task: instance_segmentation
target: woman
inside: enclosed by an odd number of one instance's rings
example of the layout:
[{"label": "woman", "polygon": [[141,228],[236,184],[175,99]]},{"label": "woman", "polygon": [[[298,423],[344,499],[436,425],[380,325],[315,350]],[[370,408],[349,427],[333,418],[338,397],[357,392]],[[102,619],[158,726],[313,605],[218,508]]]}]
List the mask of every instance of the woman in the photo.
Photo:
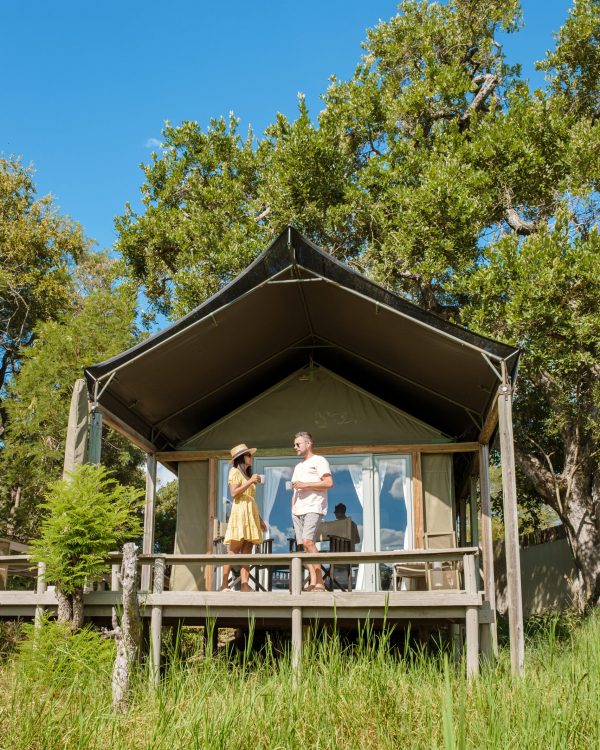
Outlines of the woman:
[{"label": "woman", "polygon": [[[260,482],[260,475],[252,473],[252,457],[257,448],[249,448],[243,443],[231,449],[231,461],[233,465],[229,472],[228,482],[232,501],[232,508],[224,541],[229,547],[228,554],[251,554],[253,545],[262,543],[262,532],[266,530],[266,525],[260,516],[255,499],[256,489],[256,484]],[[249,566],[240,566],[241,592],[253,591],[249,584]],[[223,578],[222,591],[229,590],[228,583],[231,566],[226,564],[223,568]]]}]

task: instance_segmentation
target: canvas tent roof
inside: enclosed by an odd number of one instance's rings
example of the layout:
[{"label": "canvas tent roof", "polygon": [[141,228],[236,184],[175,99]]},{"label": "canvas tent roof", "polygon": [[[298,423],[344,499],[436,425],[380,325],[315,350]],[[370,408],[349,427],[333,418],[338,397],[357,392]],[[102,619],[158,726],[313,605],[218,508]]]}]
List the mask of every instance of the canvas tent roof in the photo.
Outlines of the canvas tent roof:
[{"label": "canvas tent roof", "polygon": [[501,361],[505,361],[509,374],[516,375],[519,350],[450,323],[383,288],[337,260],[289,227],[238,277],[183,318],[138,345],[106,361],[85,369],[89,392],[110,421],[159,450],[173,449],[311,361],[320,365],[457,440],[475,439],[496,392]]}]

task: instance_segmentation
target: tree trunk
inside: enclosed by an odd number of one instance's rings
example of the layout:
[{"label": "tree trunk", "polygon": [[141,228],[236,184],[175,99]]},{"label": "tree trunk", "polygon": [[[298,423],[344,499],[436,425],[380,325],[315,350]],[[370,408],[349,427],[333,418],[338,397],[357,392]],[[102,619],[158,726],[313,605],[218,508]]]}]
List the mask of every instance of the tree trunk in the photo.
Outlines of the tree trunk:
[{"label": "tree trunk", "polygon": [[131,669],[139,659],[141,636],[141,620],[139,611],[137,579],[137,546],[133,543],[126,543],[123,548],[123,559],[121,571],[122,601],[122,618],[121,625],[113,622],[113,635],[116,641],[117,653],[114,665],[112,679],[113,711],[121,713],[127,712],[129,706]]},{"label": "tree trunk", "polygon": [[592,490],[594,484],[589,476],[577,476],[577,471],[572,481],[568,496],[563,505],[564,511],[558,514],[564,525],[577,570],[577,578],[573,583],[575,604],[580,612],[600,603],[600,539],[598,502]]},{"label": "tree trunk", "polygon": [[540,498],[555,510],[564,526],[577,571],[577,578],[572,583],[574,604],[580,613],[600,603],[600,511],[599,507],[600,473],[591,441],[582,438],[576,439],[578,433],[574,432],[566,447],[565,467],[561,473],[553,471],[536,456],[520,447],[516,455],[518,467],[532,483]]},{"label": "tree trunk", "polygon": [[57,588],[56,591],[56,595],[58,602],[58,623],[67,624],[72,628],[72,606],[71,599],[65,594]]},{"label": "tree trunk", "polygon": [[83,588],[77,588],[73,593],[71,598],[72,604],[72,628],[74,632],[82,628],[84,623],[84,611],[83,592]]}]

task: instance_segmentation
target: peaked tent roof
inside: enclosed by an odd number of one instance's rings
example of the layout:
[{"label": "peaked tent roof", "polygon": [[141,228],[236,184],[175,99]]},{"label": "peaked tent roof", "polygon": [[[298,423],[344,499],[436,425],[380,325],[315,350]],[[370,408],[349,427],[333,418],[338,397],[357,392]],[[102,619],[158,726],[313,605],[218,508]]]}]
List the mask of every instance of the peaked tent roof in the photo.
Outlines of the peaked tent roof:
[{"label": "peaked tent roof", "polygon": [[148,449],[171,450],[312,360],[458,440],[476,439],[498,387],[500,363],[505,361],[510,375],[516,375],[519,350],[454,325],[387,290],[337,260],[289,227],[238,277],[183,318],[125,352],[85,370],[90,395],[111,423],[139,440]]}]

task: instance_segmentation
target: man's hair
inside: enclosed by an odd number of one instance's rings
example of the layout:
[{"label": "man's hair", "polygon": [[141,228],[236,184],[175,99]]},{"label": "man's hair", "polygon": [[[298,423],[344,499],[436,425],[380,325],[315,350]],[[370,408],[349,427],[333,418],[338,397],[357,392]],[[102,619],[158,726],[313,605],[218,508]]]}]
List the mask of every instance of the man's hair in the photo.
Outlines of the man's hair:
[{"label": "man's hair", "polygon": [[294,437],[295,438],[303,438],[311,442],[312,444],[313,440],[313,439],[311,434],[305,431],[300,431],[302,432],[297,432]]}]

